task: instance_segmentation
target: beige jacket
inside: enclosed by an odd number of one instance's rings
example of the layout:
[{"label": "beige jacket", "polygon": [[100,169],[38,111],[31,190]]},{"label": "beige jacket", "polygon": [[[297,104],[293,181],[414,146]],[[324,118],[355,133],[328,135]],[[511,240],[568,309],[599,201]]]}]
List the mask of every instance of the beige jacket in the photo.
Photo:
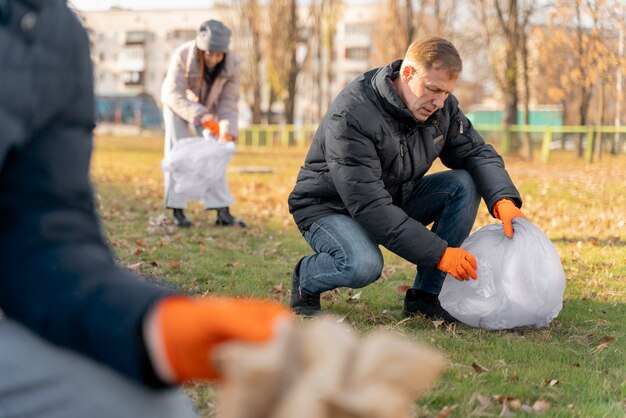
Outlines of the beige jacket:
[{"label": "beige jacket", "polygon": [[[164,106],[168,106],[171,110],[186,121],[193,122],[206,113],[212,113],[219,122],[220,128],[220,133],[229,133],[234,136],[238,137],[238,105],[240,90],[240,58],[232,51],[226,54],[226,61],[222,71],[214,82],[209,93],[206,81],[202,83],[202,94],[199,95],[200,69],[195,41],[190,41],[177,48],[171,59],[167,73],[162,86],[161,98]],[[204,97],[203,102],[199,103],[198,97]]]}]

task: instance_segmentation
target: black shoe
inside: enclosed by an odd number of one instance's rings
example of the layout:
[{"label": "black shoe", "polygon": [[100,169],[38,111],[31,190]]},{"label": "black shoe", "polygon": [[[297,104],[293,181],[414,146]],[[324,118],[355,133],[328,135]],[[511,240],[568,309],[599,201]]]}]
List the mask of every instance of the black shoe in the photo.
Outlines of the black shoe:
[{"label": "black shoe", "polygon": [[442,320],[449,323],[459,322],[443,308],[439,302],[438,295],[412,288],[408,288],[404,301],[403,312],[404,316],[412,316],[417,314],[421,314],[431,320]]},{"label": "black shoe", "polygon": [[321,313],[320,294],[313,295],[309,295],[301,291],[299,276],[298,272],[302,261],[302,258],[296,265],[292,274],[292,280],[291,299],[290,303],[291,307],[296,314],[304,316],[312,316]]},{"label": "black shoe", "polygon": [[173,216],[174,222],[178,227],[187,228],[191,227],[193,225],[191,221],[186,217],[183,209],[173,209]]},{"label": "black shoe", "polygon": [[246,226],[245,222],[234,217],[231,214],[228,207],[224,207],[226,208],[221,208],[217,209],[217,214],[216,225],[223,226],[234,226],[236,225],[245,228]]}]

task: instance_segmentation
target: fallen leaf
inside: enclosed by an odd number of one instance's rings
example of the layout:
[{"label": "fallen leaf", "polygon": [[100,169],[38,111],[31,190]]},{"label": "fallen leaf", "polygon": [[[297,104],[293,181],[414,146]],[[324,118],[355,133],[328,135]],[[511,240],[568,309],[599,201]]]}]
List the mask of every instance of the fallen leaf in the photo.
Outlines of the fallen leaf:
[{"label": "fallen leaf", "polygon": [[485,409],[492,408],[494,405],[490,398],[487,396],[479,394],[478,394],[476,395],[475,396],[476,400],[480,403],[481,407]]},{"label": "fallen leaf", "polygon": [[445,323],[445,327],[447,332],[452,333],[454,334],[456,330],[456,323]]},{"label": "fallen leaf", "polygon": [[478,374],[489,371],[486,368],[475,362],[474,361],[471,365],[475,373],[476,373]]},{"label": "fallen leaf", "polygon": [[278,249],[274,247],[270,247],[268,248],[264,248],[266,249],[262,250],[261,254],[265,256],[267,255],[271,255],[277,253]]},{"label": "fallen leaf", "polygon": [[132,264],[127,266],[127,268],[131,270],[131,271],[138,272],[142,264],[141,262],[137,262],[139,263]]},{"label": "fallen leaf", "polygon": [[607,344],[614,341],[615,339],[615,337],[611,336],[604,336],[600,341],[601,345],[602,344],[606,343]]},{"label": "fallen leaf", "polygon": [[548,401],[538,400],[533,404],[532,409],[537,413],[541,413],[545,411],[551,407],[551,405]]},{"label": "fallen leaf", "polygon": [[518,399],[513,399],[509,401],[508,400],[508,404],[512,410],[516,411],[520,409],[522,404],[521,405],[521,401]]},{"label": "fallen leaf", "polygon": [[269,292],[273,294],[287,295],[285,294],[289,293],[289,291],[283,287],[282,283],[280,284],[274,285],[270,287]]},{"label": "fallen leaf", "polygon": [[143,245],[144,247],[144,240],[142,239],[138,239],[140,240],[136,240],[135,243],[137,245],[142,247]]},{"label": "fallen leaf", "polygon": [[174,269],[176,269],[180,267],[181,263],[181,261],[177,260],[171,260],[167,262],[169,263],[168,264],[169,268]]},{"label": "fallen leaf", "polygon": [[351,296],[346,300],[350,301],[356,301],[360,299],[361,297],[361,292],[359,292]]},{"label": "fallen leaf", "polygon": [[435,329],[439,329],[444,323],[446,321],[440,320],[433,320],[435,321],[431,321],[435,328]]},{"label": "fallen leaf", "polygon": [[408,285],[399,285],[394,288],[394,291],[398,294],[402,296],[405,296],[408,289],[412,287]]},{"label": "fallen leaf", "polygon": [[544,382],[544,386],[554,386],[558,384],[559,384],[559,380],[555,379],[551,379],[549,380],[545,380]]},{"label": "fallen leaf", "polygon": [[136,256],[137,256],[143,253],[145,251],[141,248],[137,248],[134,252],[133,254]]},{"label": "fallen leaf", "polygon": [[515,399],[517,399],[513,397],[504,395],[500,395],[495,397],[498,401],[500,404],[507,403]]},{"label": "fallen leaf", "polygon": [[323,294],[322,292],[321,299],[324,300],[332,300],[333,298],[333,294],[329,292],[324,292]]},{"label": "fallen leaf", "polygon": [[439,413],[438,412],[437,418],[446,418],[451,415],[456,407],[456,405],[452,407],[446,406],[444,406]]},{"label": "fallen leaf", "polygon": [[152,267],[158,267],[158,265],[159,265],[157,261],[151,261],[150,264]]},{"label": "fallen leaf", "polygon": [[615,340],[615,337],[611,336],[605,336],[600,340],[600,344],[592,350],[592,354],[597,354],[601,352],[608,347],[609,344]]},{"label": "fallen leaf", "polygon": [[517,373],[514,373],[510,376],[509,376],[507,380],[513,382],[517,382],[519,381],[519,377],[518,377]]}]

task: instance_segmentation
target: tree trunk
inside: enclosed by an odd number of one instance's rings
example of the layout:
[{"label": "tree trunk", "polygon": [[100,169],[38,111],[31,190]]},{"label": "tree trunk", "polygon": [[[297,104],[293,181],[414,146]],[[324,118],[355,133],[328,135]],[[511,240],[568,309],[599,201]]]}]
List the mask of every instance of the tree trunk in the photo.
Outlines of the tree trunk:
[{"label": "tree trunk", "polygon": [[[605,109],[605,83],[602,79],[600,83],[599,113],[597,125],[599,128],[603,125]],[[603,135],[599,129],[596,133],[596,136],[594,146],[594,153],[597,161],[601,161]]]},{"label": "tree trunk", "polygon": [[[521,28],[520,32],[521,36],[520,38],[522,62],[522,66],[524,89],[524,125],[530,126],[530,86],[528,66],[528,51],[527,38],[525,28]],[[532,160],[533,156],[532,140],[530,132],[524,132],[523,137],[523,157],[528,160]]]},{"label": "tree trunk", "polygon": [[[579,107],[579,126],[587,126],[587,114],[591,97],[591,91],[584,86],[581,86],[581,103]],[[577,151],[577,155],[580,159],[584,154],[584,146],[583,142],[586,135],[585,133],[581,133],[578,138]]]},{"label": "tree trunk", "polygon": [[[517,110],[519,99],[517,84],[518,66],[517,56],[519,44],[518,15],[517,0],[509,0],[506,21],[497,1],[496,6],[499,15],[502,28],[505,35],[505,72],[503,80],[502,90],[504,98],[504,111],[503,122],[506,130],[510,133],[509,127],[517,124]],[[512,135],[506,137],[503,146],[503,154],[509,154],[520,147],[516,136]]]}]

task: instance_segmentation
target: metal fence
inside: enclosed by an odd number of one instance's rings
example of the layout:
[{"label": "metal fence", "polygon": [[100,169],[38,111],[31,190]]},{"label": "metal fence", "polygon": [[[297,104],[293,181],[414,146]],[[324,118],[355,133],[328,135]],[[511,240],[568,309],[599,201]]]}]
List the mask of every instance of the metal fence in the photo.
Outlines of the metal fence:
[{"label": "metal fence", "polygon": [[[611,140],[618,139],[618,151],[623,152],[623,136],[626,136],[626,127],[604,126],[544,126],[522,125],[513,125],[507,128],[503,125],[475,125],[475,129],[493,142],[499,143],[501,152],[505,154],[509,153],[512,147],[512,136],[517,133],[530,133],[532,145],[540,145],[540,159],[545,162],[549,162],[552,150],[557,148],[574,149],[580,137],[583,137],[584,156],[586,161],[591,162],[593,158],[594,143],[598,137],[607,138],[608,134],[612,136]],[[499,140],[494,140],[493,136],[500,136]]]},{"label": "metal fence", "polygon": [[[512,138],[515,133],[530,133],[533,146],[540,150],[540,159],[546,163],[550,160],[551,150],[558,148],[573,149],[580,135],[584,136],[583,141],[586,160],[592,161],[594,142],[599,134],[612,136],[619,135],[620,143],[624,145],[623,137],[626,137],[626,127],[604,126],[549,126],[513,125],[507,128],[503,125],[475,125],[475,127],[489,142],[497,145],[502,153],[510,153],[512,146]],[[250,147],[309,147],[318,125],[253,125],[240,130],[238,145],[243,148]],[[619,148],[623,152],[623,145]]]}]

